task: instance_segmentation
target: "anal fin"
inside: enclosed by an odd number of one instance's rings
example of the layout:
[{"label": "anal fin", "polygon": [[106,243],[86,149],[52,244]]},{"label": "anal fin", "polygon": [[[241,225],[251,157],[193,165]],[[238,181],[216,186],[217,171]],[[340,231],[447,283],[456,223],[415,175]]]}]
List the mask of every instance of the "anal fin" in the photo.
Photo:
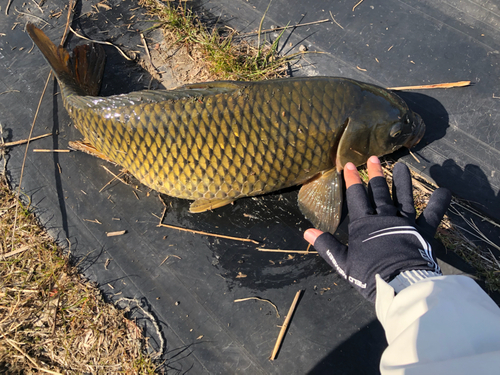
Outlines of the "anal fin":
[{"label": "anal fin", "polygon": [[106,155],[99,151],[89,142],[85,140],[81,141],[70,141],[69,144],[69,148],[77,151],[81,151],[99,158],[112,163],[115,164],[117,163],[110,159],[106,156]]},{"label": "anal fin", "polygon": [[189,212],[194,213],[199,213],[221,207],[231,203],[235,200],[234,199],[228,198],[222,199],[216,198],[210,199],[202,198],[194,201],[190,206]]},{"label": "anal fin", "polygon": [[333,234],[336,230],[339,224],[341,216],[343,196],[341,174],[335,168],[322,173],[316,178],[303,185],[299,192],[298,199],[299,208],[308,220],[310,220],[315,227],[325,232],[329,232]]}]

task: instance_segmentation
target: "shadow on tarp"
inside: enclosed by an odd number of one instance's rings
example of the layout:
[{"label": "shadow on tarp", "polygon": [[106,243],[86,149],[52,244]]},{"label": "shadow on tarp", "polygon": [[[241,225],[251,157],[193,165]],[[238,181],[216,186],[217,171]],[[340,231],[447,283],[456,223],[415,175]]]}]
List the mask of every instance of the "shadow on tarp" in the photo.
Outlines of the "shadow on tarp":
[{"label": "shadow on tarp", "polygon": [[[420,115],[426,125],[426,130],[424,136],[420,142],[412,148],[412,152],[417,152],[429,144],[444,137],[449,126],[449,118],[448,113],[441,103],[436,99],[426,95],[409,91],[393,91],[398,95],[406,102],[410,109]],[[408,153],[405,149],[404,153]]]},{"label": "shadow on tarp", "polygon": [[[489,183],[486,174],[479,166],[470,164],[466,165],[463,169],[457,165],[455,161],[451,159],[447,159],[442,165],[435,165],[431,167],[430,174],[434,181],[441,187],[445,187],[451,190],[453,189],[457,196],[471,204],[480,211],[487,212],[492,209],[498,211],[500,208],[500,192],[497,196]],[[479,201],[478,197],[483,197]]]},{"label": "shadow on tarp", "polygon": [[385,334],[381,325],[378,321],[374,320],[333,350],[316,365],[308,374],[313,375],[331,374],[334,375],[344,375],[358,374],[358,375],[379,373],[379,365],[381,356],[387,345],[380,345],[384,340]]}]

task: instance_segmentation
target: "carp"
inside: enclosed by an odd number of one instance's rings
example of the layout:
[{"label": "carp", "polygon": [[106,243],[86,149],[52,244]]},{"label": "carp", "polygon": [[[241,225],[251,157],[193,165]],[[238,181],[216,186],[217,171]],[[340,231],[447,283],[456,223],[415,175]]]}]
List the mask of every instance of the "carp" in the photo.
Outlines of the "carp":
[{"label": "carp", "polygon": [[106,97],[97,97],[104,70],[105,56],[103,48],[97,44],[80,45],[75,48],[72,55],[62,46],[56,47],[40,29],[29,23],[26,30],[50,65],[59,83],[65,108],[78,129],[99,154],[124,168],[145,185],[161,193],[194,201],[190,206],[190,212],[202,212],[226,205],[240,198],[259,195],[302,184],[298,197],[298,204],[304,215],[319,229],[334,233],[340,220],[343,196],[341,174],[344,164],[350,161],[359,167],[372,155],[381,156],[395,151],[403,146],[411,147],[420,141],[426,128],[419,115],[411,111],[399,96],[378,86],[345,78],[331,77],[301,77],[252,82],[225,81],[190,84],[171,90],[147,90]]}]

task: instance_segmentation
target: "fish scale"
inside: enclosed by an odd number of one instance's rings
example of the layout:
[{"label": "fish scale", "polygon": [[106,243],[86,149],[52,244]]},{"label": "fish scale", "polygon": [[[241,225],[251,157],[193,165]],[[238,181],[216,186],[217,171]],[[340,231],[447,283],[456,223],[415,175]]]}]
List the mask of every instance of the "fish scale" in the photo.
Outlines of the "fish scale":
[{"label": "fish scale", "polygon": [[75,47],[72,57],[63,47],[56,47],[40,29],[29,23],[25,28],[51,66],[59,82],[65,107],[86,141],[84,149],[122,166],[150,188],[175,197],[194,200],[190,207],[190,212],[200,212],[226,205],[241,197],[258,195],[303,183],[298,195],[298,204],[305,216],[318,228],[333,233],[339,223],[343,196],[340,172],[348,161],[360,166],[372,155],[382,156],[404,146],[411,147],[421,139],[426,127],[419,116],[411,111],[403,100],[393,93],[380,87],[345,78],[331,77],[314,77],[292,78],[259,82],[211,82],[189,85],[173,90],[141,91],[104,98],[97,97],[104,68],[104,49],[94,44]]},{"label": "fish scale", "polygon": [[[143,183],[160,192],[181,198],[191,199],[234,198],[261,194],[297,184],[297,180],[305,181],[321,171],[332,167],[329,151],[336,138],[336,121],[331,121],[341,109],[335,103],[341,103],[340,92],[333,87],[343,88],[335,81],[305,81],[301,79],[280,82],[277,88],[262,84],[241,84],[239,89],[232,93],[196,96],[172,102],[166,100],[155,103],[143,103],[131,105],[130,98],[123,100],[124,96],[113,96],[105,99],[88,97],[68,97],[65,104],[83,135],[103,154],[125,168]],[[162,96],[160,92],[156,92],[156,97]]]}]

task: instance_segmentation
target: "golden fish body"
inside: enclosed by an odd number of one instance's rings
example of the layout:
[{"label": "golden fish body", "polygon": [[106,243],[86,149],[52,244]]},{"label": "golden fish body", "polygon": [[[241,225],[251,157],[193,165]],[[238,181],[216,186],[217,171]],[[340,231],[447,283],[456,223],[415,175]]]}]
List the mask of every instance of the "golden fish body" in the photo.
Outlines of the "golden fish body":
[{"label": "golden fish body", "polygon": [[[142,92],[105,98],[70,96],[66,101],[66,107],[75,123],[87,140],[110,159],[124,167],[146,185],[160,192],[176,197],[196,200],[194,207],[211,207],[216,200],[229,200],[266,193],[304,182],[321,172],[333,168],[330,152],[337,142],[339,132],[346,118],[344,106],[346,94],[355,98],[357,86],[340,79],[288,79],[255,83],[210,83],[198,90],[199,85],[183,89],[189,97],[173,100],[169,91]],[[221,87],[229,92],[216,93]]]},{"label": "golden fish body", "polygon": [[104,64],[103,51],[98,46],[78,46],[72,60],[65,49],[54,47],[43,32],[28,24],[28,31],[51,65],[61,85],[65,106],[74,122],[87,141],[109,159],[124,167],[144,184],[160,192],[176,197],[193,200],[190,211],[199,212],[225,205],[241,197],[257,195],[304,183],[299,195],[299,205],[308,218],[320,229],[334,231],[338,223],[342,199],[341,184],[338,172],[348,160],[362,165],[369,156],[389,153],[404,145],[410,146],[419,141],[425,128],[419,116],[413,113],[398,96],[382,88],[348,79],[331,77],[295,78],[255,82],[212,82],[185,86],[175,90],[142,91],[109,97],[97,97]]}]

